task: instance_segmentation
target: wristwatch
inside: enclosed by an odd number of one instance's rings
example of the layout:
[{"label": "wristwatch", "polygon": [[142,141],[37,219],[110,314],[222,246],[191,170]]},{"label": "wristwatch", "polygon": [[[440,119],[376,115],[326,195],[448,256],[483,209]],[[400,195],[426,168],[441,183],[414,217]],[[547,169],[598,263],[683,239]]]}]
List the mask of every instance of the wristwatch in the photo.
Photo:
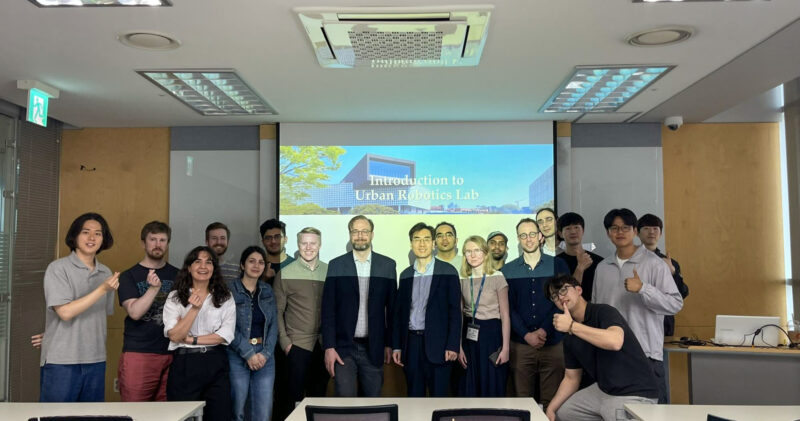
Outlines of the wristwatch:
[{"label": "wristwatch", "polygon": [[192,339],[192,345],[197,345],[197,338],[196,336],[192,336],[190,335]]}]

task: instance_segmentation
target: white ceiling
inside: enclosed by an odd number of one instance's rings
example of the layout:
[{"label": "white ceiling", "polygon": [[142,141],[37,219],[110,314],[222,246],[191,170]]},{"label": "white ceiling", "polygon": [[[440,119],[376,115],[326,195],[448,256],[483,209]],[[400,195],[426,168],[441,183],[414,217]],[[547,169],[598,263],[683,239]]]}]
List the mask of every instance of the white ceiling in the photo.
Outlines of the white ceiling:
[{"label": "white ceiling", "polygon": [[[679,110],[674,104],[703,105],[695,121],[702,121],[783,82],[800,76],[800,67],[779,59],[785,55],[800,56],[775,45],[800,45],[800,37],[787,29],[800,28],[800,0],[733,2],[635,4],[628,0],[497,0],[480,66],[461,68],[361,69],[324,69],[319,66],[292,8],[296,6],[413,6],[426,3],[409,0],[310,0],[302,2],[283,0],[175,0],[171,8],[37,8],[27,0],[2,0],[0,7],[0,98],[24,106],[26,93],[16,88],[17,79],[37,79],[61,90],[61,97],[50,102],[50,116],[79,127],[124,127],[255,124],[269,122],[356,121],[443,121],[574,120],[575,115],[537,113],[575,65],[608,64],[674,64],[676,68],[619,110],[635,121],[658,121],[663,113]],[[280,113],[276,116],[203,117],[140,77],[134,70],[161,68],[233,68]],[[686,25],[696,27],[696,36],[683,44],[655,48],[633,48],[624,43],[625,34],[664,25]],[[115,39],[118,33],[132,30],[151,30],[171,34],[183,42],[181,49],[156,53],[125,47]],[[709,82],[724,68],[746,78],[725,84],[725,96],[708,91]],[[769,44],[771,37],[780,31],[790,44]],[[489,2],[441,0],[439,5]]]}]

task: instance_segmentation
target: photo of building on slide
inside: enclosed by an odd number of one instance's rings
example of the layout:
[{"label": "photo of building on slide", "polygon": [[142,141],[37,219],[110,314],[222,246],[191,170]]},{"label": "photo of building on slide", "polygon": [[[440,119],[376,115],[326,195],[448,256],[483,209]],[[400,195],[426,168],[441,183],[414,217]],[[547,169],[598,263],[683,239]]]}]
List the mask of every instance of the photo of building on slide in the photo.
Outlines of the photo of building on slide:
[{"label": "photo of building on slide", "polygon": [[529,214],[542,207],[553,205],[554,180],[552,144],[517,145],[356,146],[281,146],[279,169],[280,215],[407,214]]}]

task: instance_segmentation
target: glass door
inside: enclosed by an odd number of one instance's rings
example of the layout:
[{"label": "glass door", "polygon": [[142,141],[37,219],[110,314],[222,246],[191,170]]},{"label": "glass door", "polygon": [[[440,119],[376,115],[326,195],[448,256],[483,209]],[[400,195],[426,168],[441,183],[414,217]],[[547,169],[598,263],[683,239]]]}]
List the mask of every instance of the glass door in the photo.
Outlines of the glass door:
[{"label": "glass door", "polygon": [[16,186],[16,120],[0,113],[0,401],[8,401],[9,394],[8,385],[9,373],[10,327],[11,267],[13,236],[15,224],[15,206],[14,201]]}]

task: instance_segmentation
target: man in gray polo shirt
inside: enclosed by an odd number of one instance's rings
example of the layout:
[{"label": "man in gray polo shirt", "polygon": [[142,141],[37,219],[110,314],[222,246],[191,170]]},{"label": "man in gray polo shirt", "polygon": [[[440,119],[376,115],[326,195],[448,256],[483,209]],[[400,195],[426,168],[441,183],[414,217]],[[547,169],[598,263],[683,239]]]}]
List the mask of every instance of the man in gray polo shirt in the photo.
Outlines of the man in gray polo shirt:
[{"label": "man in gray polo shirt", "polygon": [[72,254],[49,263],[44,276],[44,292],[46,304],[46,323],[41,352],[40,401],[45,402],[93,402],[104,401],[104,391],[106,348],[106,316],[113,314],[114,292],[119,284],[119,273],[112,271],[96,259],[97,254],[113,245],[113,239],[107,224],[101,215],[94,213],[80,215],[71,225],[66,236],[66,243]]}]

